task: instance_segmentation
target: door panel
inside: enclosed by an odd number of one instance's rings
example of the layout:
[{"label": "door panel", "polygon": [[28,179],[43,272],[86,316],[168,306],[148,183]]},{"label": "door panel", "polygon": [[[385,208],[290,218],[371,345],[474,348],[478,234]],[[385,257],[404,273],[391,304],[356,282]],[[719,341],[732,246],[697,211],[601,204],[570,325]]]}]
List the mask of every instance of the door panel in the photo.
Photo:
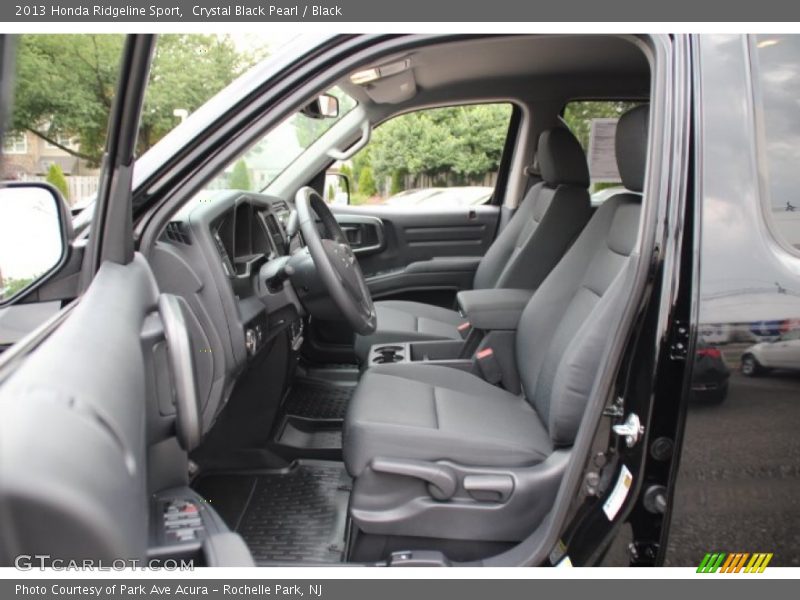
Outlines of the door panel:
[{"label": "door panel", "polygon": [[475,269],[495,237],[500,210],[495,206],[483,206],[452,208],[436,210],[413,210],[383,206],[331,207],[338,221],[358,243],[354,246],[374,299],[400,298],[431,298],[431,292],[446,291],[451,304],[454,292],[471,287]]},{"label": "door panel", "polygon": [[18,554],[49,554],[55,557],[144,558],[147,546],[146,441],[144,431],[148,379],[141,335],[147,316],[155,310],[158,293],[151,271],[141,256],[125,266],[105,261],[79,304],[56,331],[0,386],[0,469],[4,483],[0,497],[4,534],[0,543],[0,564],[9,565]]}]

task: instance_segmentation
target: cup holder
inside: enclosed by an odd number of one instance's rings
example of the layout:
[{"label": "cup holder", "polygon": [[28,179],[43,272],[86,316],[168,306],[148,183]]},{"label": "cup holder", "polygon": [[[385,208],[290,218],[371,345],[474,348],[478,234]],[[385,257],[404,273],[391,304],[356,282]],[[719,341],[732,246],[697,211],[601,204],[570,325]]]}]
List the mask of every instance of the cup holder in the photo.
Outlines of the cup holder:
[{"label": "cup holder", "polygon": [[405,350],[404,346],[398,345],[389,345],[385,346],[380,346],[373,349],[373,353],[372,362],[375,364],[388,364],[402,362],[405,360],[405,354],[402,352]]}]

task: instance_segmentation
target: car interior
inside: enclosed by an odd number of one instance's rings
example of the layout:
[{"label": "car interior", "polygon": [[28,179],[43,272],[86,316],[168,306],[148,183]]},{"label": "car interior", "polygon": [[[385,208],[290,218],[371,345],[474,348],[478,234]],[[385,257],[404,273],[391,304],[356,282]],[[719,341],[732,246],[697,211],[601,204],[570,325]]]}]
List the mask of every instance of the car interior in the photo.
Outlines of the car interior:
[{"label": "car interior", "polygon": [[[282,119],[302,111],[322,123],[329,108],[311,100],[335,88],[339,97],[338,116],[258,192],[222,189],[199,193],[222,168],[219,163],[156,207],[140,225],[134,275],[110,269],[97,275],[109,289],[135,278],[154,309],[139,313],[133,297],[109,307],[119,328],[131,328],[140,347],[133,362],[123,348],[104,345],[95,354],[99,369],[118,360],[147,372],[146,382],[134,386],[139,397],[148,399],[141,421],[120,426],[117,420],[91,402],[78,403],[112,441],[95,442],[86,425],[75,424],[70,456],[104,456],[102,465],[74,476],[69,455],[52,446],[27,455],[10,449],[3,463],[26,484],[4,493],[17,536],[55,555],[135,556],[143,546],[150,557],[190,557],[211,565],[474,565],[513,550],[543,527],[553,511],[569,464],[587,460],[574,451],[578,434],[597,425],[586,422],[587,405],[598,401],[600,375],[613,367],[609,346],[621,328],[640,266],[651,117],[653,51],[637,36],[519,35],[417,40],[406,48],[367,52],[357,65],[332,64]],[[426,108],[506,102],[514,108],[493,195],[485,205],[467,206],[329,205],[324,199],[325,172],[369,143],[371,132],[397,116]],[[562,118],[566,103],[577,100],[615,100],[634,104],[617,122],[612,153],[623,187],[597,204],[590,201],[590,157]],[[21,474],[32,461],[47,461],[53,500],[34,500],[33,484]],[[258,131],[255,123],[250,134],[231,138],[229,156],[239,156],[276,126]],[[32,401],[63,410],[71,398],[41,394]],[[133,452],[126,440],[144,430],[143,447]],[[66,476],[84,487],[57,487]],[[53,549],[54,526],[65,541]],[[148,500],[126,493],[134,485]],[[16,436],[9,421],[2,435]]]}]

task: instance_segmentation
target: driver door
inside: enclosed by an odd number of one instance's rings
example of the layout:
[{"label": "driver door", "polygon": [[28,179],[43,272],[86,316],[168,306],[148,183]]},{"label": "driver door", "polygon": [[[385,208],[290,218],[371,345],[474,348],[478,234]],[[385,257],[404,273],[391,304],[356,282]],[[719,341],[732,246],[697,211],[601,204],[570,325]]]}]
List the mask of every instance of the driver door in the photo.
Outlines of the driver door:
[{"label": "driver door", "polygon": [[[49,554],[52,558],[145,559],[148,546],[149,489],[147,406],[153,393],[150,383],[153,367],[151,349],[165,338],[157,325],[159,291],[145,258],[134,252],[130,203],[135,140],[154,41],[153,35],[131,35],[125,42],[103,161],[96,211],[83,257],[78,298],[60,310],[52,319],[0,355],[0,509],[3,519],[0,541],[0,565],[14,565],[20,555]],[[6,72],[10,72],[7,36],[0,47]],[[8,110],[9,89],[2,96],[4,109]],[[71,259],[81,258],[72,247]],[[6,87],[11,78],[2,77]]]}]

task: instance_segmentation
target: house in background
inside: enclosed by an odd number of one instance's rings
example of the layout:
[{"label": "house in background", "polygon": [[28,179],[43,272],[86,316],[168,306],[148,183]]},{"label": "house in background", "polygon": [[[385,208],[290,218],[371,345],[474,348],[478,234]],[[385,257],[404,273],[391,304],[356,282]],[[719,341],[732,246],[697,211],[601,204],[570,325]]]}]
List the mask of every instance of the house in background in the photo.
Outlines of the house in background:
[{"label": "house in background", "polygon": [[[72,204],[76,203],[96,192],[99,169],[91,166],[86,160],[73,156],[68,152],[30,132],[10,132],[4,137],[2,156],[0,163],[0,179],[7,180],[36,181],[45,179],[52,164],[58,164],[66,176],[69,190],[67,200]],[[77,151],[79,146],[68,139],[58,138],[58,143]]]}]

